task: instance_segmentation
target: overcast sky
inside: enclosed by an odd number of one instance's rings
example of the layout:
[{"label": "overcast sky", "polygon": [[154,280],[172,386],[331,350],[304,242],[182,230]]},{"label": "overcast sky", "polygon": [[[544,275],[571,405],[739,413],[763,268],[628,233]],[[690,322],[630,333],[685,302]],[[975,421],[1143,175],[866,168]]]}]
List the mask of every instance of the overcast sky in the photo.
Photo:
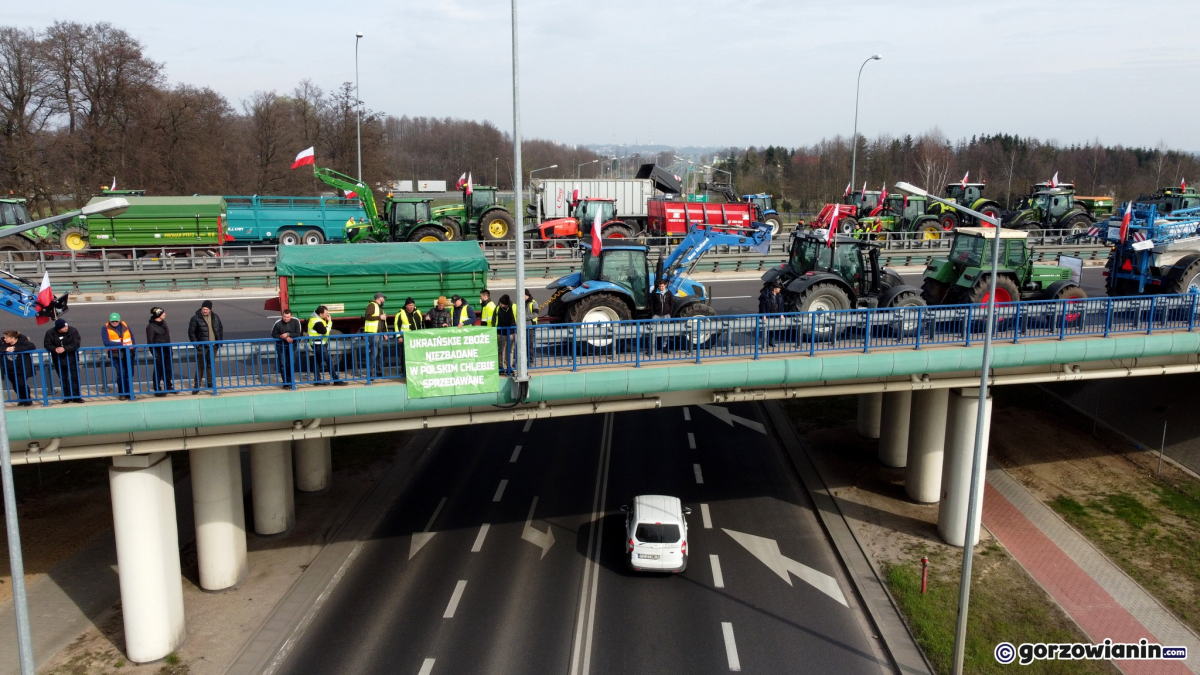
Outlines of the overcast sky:
[{"label": "overcast sky", "polygon": [[[798,145],[852,132],[856,73],[863,59],[877,52],[885,57],[863,70],[859,130],[866,135],[919,133],[936,126],[952,139],[999,131],[1075,144],[1098,138],[1103,143],[1200,150],[1197,28],[1200,6],[1196,0],[1139,0],[945,2],[931,0],[519,0],[523,135],[571,143],[654,143],[709,146]],[[511,131],[512,117],[510,2],[502,0],[394,0],[375,2],[189,0],[9,2],[0,23],[41,28],[56,20],[109,21],[140,39],[153,59],[164,63],[169,81],[212,87],[237,103],[256,90],[289,91],[305,77],[328,90],[354,77],[355,32],[366,34],[360,45],[361,93],[366,106],[395,115],[452,117],[486,120]]]}]

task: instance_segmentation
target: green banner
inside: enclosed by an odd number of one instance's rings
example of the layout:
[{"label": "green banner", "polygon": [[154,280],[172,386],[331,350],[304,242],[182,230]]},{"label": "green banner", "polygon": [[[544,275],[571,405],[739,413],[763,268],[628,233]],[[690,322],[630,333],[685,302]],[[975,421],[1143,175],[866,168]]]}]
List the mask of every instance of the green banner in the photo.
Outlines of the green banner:
[{"label": "green banner", "polygon": [[406,366],[407,392],[410,399],[480,393],[493,393],[499,391],[497,330],[492,327],[468,326],[459,328],[447,328],[412,331],[405,334],[403,346]]}]

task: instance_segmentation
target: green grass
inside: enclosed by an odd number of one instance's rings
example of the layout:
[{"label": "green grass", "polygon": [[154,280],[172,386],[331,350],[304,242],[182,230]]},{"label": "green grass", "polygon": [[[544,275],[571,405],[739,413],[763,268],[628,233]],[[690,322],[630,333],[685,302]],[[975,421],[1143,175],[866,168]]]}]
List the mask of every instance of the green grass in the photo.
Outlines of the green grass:
[{"label": "green grass", "polygon": [[1189,484],[1188,485],[1161,487],[1155,489],[1160,504],[1169,509],[1181,518],[1194,521],[1200,519],[1200,487]]},{"label": "green grass", "polygon": [[164,660],[169,665],[179,665],[180,660],[179,656],[174,652],[167,654]]},{"label": "green grass", "polygon": [[1152,512],[1133,495],[1120,493],[1108,495],[1101,502],[1092,504],[1093,508],[1104,510],[1120,520],[1125,522],[1134,529],[1140,530],[1148,524],[1158,520]]},{"label": "green grass", "polygon": [[[986,674],[1011,672],[1014,667],[1001,665],[993,658],[996,643],[1007,641],[1015,645],[1025,642],[1073,642],[1087,639],[1055,610],[1050,599],[1019,569],[1014,573],[1004,572],[1016,568],[1015,563],[1006,560],[996,568],[982,584],[979,577],[984,564],[976,564],[972,588],[964,666],[965,672]],[[928,593],[920,593],[921,566],[919,562],[909,563],[884,563],[885,580],[936,673],[943,674],[951,672],[959,587],[957,570],[949,570],[941,574],[931,573]],[[1023,673],[1050,674],[1113,673],[1112,666],[1102,662],[1037,662],[1019,669]],[[953,561],[944,559],[931,562],[931,569],[959,564],[956,557]],[[1005,553],[996,546],[986,550],[988,562]]]},{"label": "green grass", "polygon": [[1087,518],[1089,514],[1086,508],[1076,500],[1065,496],[1059,496],[1049,503],[1050,506],[1070,521],[1075,520],[1082,520]]}]

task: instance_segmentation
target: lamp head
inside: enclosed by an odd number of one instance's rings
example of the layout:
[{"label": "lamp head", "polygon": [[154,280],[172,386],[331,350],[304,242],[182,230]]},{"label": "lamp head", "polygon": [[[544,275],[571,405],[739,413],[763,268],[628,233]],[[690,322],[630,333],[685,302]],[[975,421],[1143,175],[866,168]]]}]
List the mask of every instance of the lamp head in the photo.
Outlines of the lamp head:
[{"label": "lamp head", "polygon": [[553,169],[558,168],[558,165],[556,164],[551,166],[546,168],[550,169]]},{"label": "lamp head", "polygon": [[923,197],[928,195],[927,191],[905,182],[899,182],[892,186],[896,189],[914,196],[919,196]]},{"label": "lamp head", "polygon": [[877,54],[870,56],[871,60],[881,60],[882,56],[878,54]]},{"label": "lamp head", "polygon": [[[363,37],[365,35],[361,32],[357,32],[355,37],[359,39]],[[879,57],[874,57],[877,58]]]}]

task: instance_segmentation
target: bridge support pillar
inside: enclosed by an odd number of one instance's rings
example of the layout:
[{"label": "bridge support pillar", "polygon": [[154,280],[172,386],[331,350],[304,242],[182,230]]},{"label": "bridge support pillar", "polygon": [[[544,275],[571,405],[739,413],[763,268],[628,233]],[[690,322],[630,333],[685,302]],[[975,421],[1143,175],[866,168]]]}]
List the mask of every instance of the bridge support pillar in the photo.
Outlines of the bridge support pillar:
[{"label": "bridge support pillar", "polygon": [[867,439],[878,439],[880,435],[881,413],[883,393],[878,393],[858,394],[857,427],[857,433]]},{"label": "bridge support pillar", "polygon": [[253,511],[255,532],[261,535],[279,534],[291,529],[295,522],[291,441],[279,441],[254,444],[250,446]]},{"label": "bridge support pillar", "polygon": [[[963,547],[967,541],[966,528],[978,407],[981,403],[978,389],[959,389],[950,391],[947,418],[941,497],[939,506],[938,529],[940,536],[950,545]],[[984,465],[979,474],[979,488],[985,482],[986,474],[985,470],[991,419],[991,398],[984,402],[983,458]],[[977,544],[979,537],[978,526],[971,536],[971,545]],[[982,499],[976,506],[976,517],[981,516],[982,504]]]},{"label": "bridge support pillar", "polygon": [[940,497],[945,448],[948,402],[950,393],[948,389],[915,390],[912,394],[910,423],[909,427],[905,484],[906,494],[913,500],[920,503],[937,503]]},{"label": "bridge support pillar", "polygon": [[887,392],[882,395],[882,406],[880,426],[879,459],[885,466],[903,468],[907,463],[911,409],[913,396],[911,390],[895,392]]},{"label": "bridge support pillar", "polygon": [[248,576],[248,566],[240,452],[237,446],[189,450],[196,534],[196,541],[200,586],[207,591],[215,591],[235,587]]},{"label": "bridge support pillar", "polygon": [[296,488],[302,492],[319,492],[328,489],[331,485],[332,474],[330,438],[299,439],[295,443],[295,460]]},{"label": "bridge support pillar", "polygon": [[131,662],[144,663],[164,658],[183,643],[185,636],[184,612],[171,458],[164,453],[114,457],[109,473],[120,590],[127,657]]}]

